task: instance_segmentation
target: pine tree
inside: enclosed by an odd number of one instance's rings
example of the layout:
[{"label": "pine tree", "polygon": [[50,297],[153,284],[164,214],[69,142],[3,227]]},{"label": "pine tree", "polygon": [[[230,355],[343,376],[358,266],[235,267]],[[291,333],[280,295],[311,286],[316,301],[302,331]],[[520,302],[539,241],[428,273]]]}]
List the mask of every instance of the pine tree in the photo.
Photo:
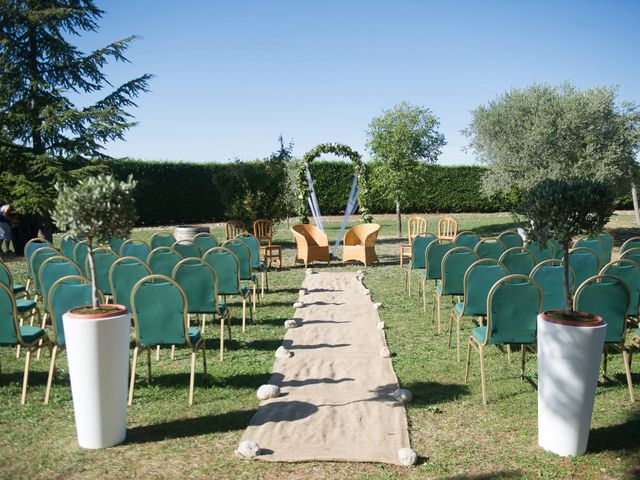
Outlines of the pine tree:
[{"label": "pine tree", "polygon": [[[50,213],[55,201],[55,185],[88,175],[103,168],[101,160],[108,158],[103,152],[105,142],[123,138],[125,132],[136,123],[125,109],[136,106],[133,100],[147,89],[151,75],[146,74],[113,88],[102,70],[109,60],[128,62],[123,53],[136,37],[131,36],[89,53],[81,51],[67,40],[98,29],[98,22],[104,12],[95,6],[93,0],[0,0],[0,165],[0,196],[9,199],[22,214],[35,217],[39,220],[41,234],[50,240],[53,227]],[[107,88],[112,90],[99,101],[87,106],[77,106],[70,100],[69,95],[99,92]]]}]

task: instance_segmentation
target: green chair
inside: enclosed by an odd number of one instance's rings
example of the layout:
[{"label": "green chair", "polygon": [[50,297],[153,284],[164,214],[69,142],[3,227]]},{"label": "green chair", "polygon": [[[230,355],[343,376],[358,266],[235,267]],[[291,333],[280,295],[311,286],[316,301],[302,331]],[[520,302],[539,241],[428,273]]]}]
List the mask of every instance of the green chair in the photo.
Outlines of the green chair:
[{"label": "green chair", "polygon": [[426,250],[429,245],[430,244],[437,239],[434,235],[426,233],[423,233],[416,235],[412,238],[411,249],[412,254],[411,261],[403,265],[405,272],[405,290],[410,296],[411,292],[411,273],[414,271],[421,271],[425,269],[426,265]]},{"label": "green chair", "polygon": [[19,318],[14,295],[9,286],[0,282],[0,345],[11,346],[19,346],[26,350],[21,399],[21,404],[25,405],[31,357],[31,353],[38,348],[41,342],[49,345],[49,339],[44,329],[38,327],[19,325]]},{"label": "green chair", "polygon": [[464,382],[468,381],[471,351],[471,347],[475,348],[479,354],[483,405],[487,403],[486,378],[484,360],[484,348],[489,345],[507,345],[510,349],[511,345],[520,345],[521,351],[521,379],[524,380],[526,349],[535,343],[537,330],[537,315],[542,311],[543,299],[543,293],[538,285],[527,276],[515,274],[507,276],[499,280],[491,287],[486,301],[487,325],[474,328],[468,342]]},{"label": "green chair", "polygon": [[593,250],[597,254],[600,266],[605,265],[605,261],[606,251],[606,247],[603,241],[596,237],[589,237],[585,236],[580,238],[574,242],[574,248],[587,248]]},{"label": "green chair", "polygon": [[128,239],[124,238],[118,237],[113,237],[109,240],[108,245],[115,253],[120,254],[120,250],[123,243]]},{"label": "green chair", "polygon": [[86,261],[89,251],[89,246],[87,240],[82,240],[84,241],[77,242],[73,249],[73,256],[72,260],[79,266],[81,270],[83,275],[88,276],[90,275],[86,269],[85,271]]},{"label": "green chair", "polygon": [[503,243],[498,239],[493,237],[483,239],[478,242],[474,248],[474,251],[478,254],[479,258],[484,259],[491,259],[498,260],[503,253],[504,253],[506,249]]},{"label": "green chair", "polygon": [[[426,264],[424,270],[420,273],[422,291],[423,309],[426,313],[426,289],[427,281],[432,280],[434,281],[434,289],[437,284],[437,281],[442,278],[442,260],[445,254],[454,247],[453,241],[446,239],[436,239],[427,246],[425,254]],[[432,308],[432,323],[435,323],[435,308]]]},{"label": "green chair", "polygon": [[199,248],[194,242],[187,240],[183,240],[173,243],[172,248],[177,252],[178,252],[183,259],[190,258],[201,258],[202,253]]},{"label": "green chair", "polygon": [[604,254],[603,265],[605,265],[611,262],[611,258],[614,244],[614,240],[611,234],[607,232],[603,231],[596,236],[603,244],[605,248]]},{"label": "green chair", "polygon": [[631,249],[638,248],[640,248],[640,237],[631,237],[623,243],[620,249],[620,253],[621,255],[625,252]]},{"label": "green chair", "polygon": [[[106,296],[112,296],[111,288],[109,282],[109,272],[113,263],[120,257],[108,247],[98,247],[93,250],[94,265],[96,272],[96,281],[98,289]],[[87,257],[85,268],[87,278],[90,278],[88,258]]]},{"label": "green chair", "polygon": [[631,361],[629,350],[625,344],[625,337],[628,318],[628,314],[631,298],[630,292],[622,279],[611,275],[596,275],[585,281],[577,290],[574,299],[574,310],[592,313],[601,317],[607,324],[605,338],[603,366],[603,376],[606,377],[608,360],[608,355],[612,350],[622,351],[628,389],[631,402],[635,402],[630,366]]},{"label": "green chair", "polygon": [[441,302],[443,296],[450,296],[453,302],[455,296],[461,297],[464,293],[464,278],[466,270],[476,261],[479,260],[478,255],[471,249],[467,247],[454,247],[445,254],[442,260],[441,272],[442,276],[441,280],[436,285],[433,303],[437,305],[437,323],[438,333],[441,333]]},{"label": "green chair", "polygon": [[21,284],[17,284],[13,282],[13,277],[10,270],[4,263],[0,258],[0,282],[4,283],[10,287],[15,295],[26,295],[26,286]]},{"label": "green chair", "polygon": [[62,255],[74,261],[73,250],[78,242],[69,234],[67,233],[62,236],[60,244],[60,250]]},{"label": "green chair", "polygon": [[456,356],[458,363],[460,360],[460,325],[462,317],[479,317],[482,319],[487,316],[487,296],[492,286],[499,280],[509,275],[508,269],[496,259],[489,258],[485,258],[476,261],[467,269],[464,276],[463,291],[463,300],[455,304],[450,317],[448,346],[451,347],[451,341],[454,318],[456,322]]},{"label": "green chair", "polygon": [[544,246],[539,242],[529,242],[526,246],[531,253],[534,257],[536,264],[546,260],[555,258],[556,249],[552,242],[548,241]]},{"label": "green chair", "polygon": [[47,307],[48,305],[48,294],[50,289],[55,282],[61,278],[71,276],[80,276],[82,273],[77,265],[66,257],[60,255],[47,258],[42,264],[39,270],[39,283],[41,287],[42,295],[42,302],[44,307],[45,313],[42,318],[41,327],[44,328],[46,324],[46,320],[49,314]]},{"label": "green chair", "polygon": [[183,259],[177,251],[170,247],[163,246],[156,248],[150,252],[146,260],[146,261],[153,274],[165,275],[170,277],[176,265]]},{"label": "green chair", "polygon": [[145,262],[151,250],[150,246],[146,242],[139,240],[133,240],[129,239],[124,242],[121,246],[118,254],[122,257],[133,257],[137,258],[142,261]]},{"label": "green chair", "polygon": [[188,301],[184,290],[172,279],[163,275],[148,275],[137,281],[132,290],[130,298],[134,323],[135,340],[136,344],[134,349],[132,361],[128,405],[132,404],[138,353],[141,348],[147,350],[148,380],[151,381],[151,348],[162,346],[181,346],[191,349],[191,365],[189,389],[189,405],[193,404],[196,354],[198,350],[202,350],[204,372],[206,376],[206,351],[205,342],[200,330],[188,327]]},{"label": "green chair", "polygon": [[224,359],[224,324],[226,319],[229,337],[231,338],[230,312],[225,303],[218,301],[217,275],[214,269],[206,262],[201,259],[188,258],[179,262],[175,267],[172,273],[172,277],[182,288],[186,295],[188,303],[188,314],[201,315],[201,332],[205,333],[205,314],[212,314],[215,322],[216,315],[220,315],[220,361]]},{"label": "green chair", "polygon": [[513,247],[508,249],[500,256],[499,261],[506,266],[510,274],[519,274],[529,276],[536,264],[535,259],[526,247]]},{"label": "green chair", "polygon": [[640,248],[632,248],[622,252],[620,258],[623,259],[627,259],[635,262],[636,263],[640,264]]},{"label": "green chair", "polygon": [[629,290],[631,298],[628,316],[637,316],[640,305],[640,265],[628,259],[619,259],[619,260],[611,262],[604,266],[599,273],[599,275],[612,275],[621,279],[625,284]]},{"label": "green chair", "polygon": [[171,247],[176,241],[175,237],[171,234],[166,232],[156,232],[150,239],[150,246],[152,250],[154,250],[160,247]]},{"label": "green chair", "polygon": [[268,277],[265,263],[260,260],[260,242],[255,236],[246,232],[237,236],[236,239],[244,242],[251,251],[251,265],[253,273],[260,273],[261,297],[263,297],[265,288],[268,290]]},{"label": "green chair", "polygon": [[576,288],[589,278],[597,274],[601,267],[599,258],[599,255],[594,251],[585,247],[579,247],[569,250],[569,264],[575,273]]},{"label": "green chair", "polygon": [[24,251],[24,257],[26,262],[27,272],[27,280],[25,288],[27,292],[27,295],[29,295],[30,288],[32,283],[35,283],[35,279],[32,273],[31,266],[31,261],[32,257],[36,250],[45,247],[55,250],[52,244],[43,239],[39,238],[34,238],[29,241],[25,244]]},{"label": "green chair", "polygon": [[466,247],[474,249],[476,245],[480,242],[481,238],[475,233],[471,231],[463,231],[458,233],[455,238],[453,242],[455,247]]},{"label": "green chair", "polygon": [[[240,266],[237,257],[229,250],[223,247],[216,247],[206,252],[202,259],[211,266],[216,273],[218,284],[218,295],[223,296],[227,305],[226,297],[230,295],[239,295],[242,300],[242,325],[243,333],[246,329],[246,306],[249,295],[249,291],[246,286],[241,284],[240,275]],[[253,319],[253,312],[250,311],[252,321]]]},{"label": "green chair", "polygon": [[[54,282],[49,290],[47,311],[51,317],[52,331],[51,343],[52,347],[49,371],[45,395],[44,404],[48,404],[50,396],[53,379],[55,372],[55,364],[58,352],[66,346],[62,316],[68,311],[73,308],[92,304],[92,288],[90,280],[83,276],[74,275],[59,278]],[[104,299],[102,294],[98,289],[97,293],[100,302],[103,303]]]},{"label": "green chair", "polygon": [[252,299],[251,311],[252,319],[256,311],[256,279],[252,269],[252,253],[247,244],[240,240],[234,238],[223,243],[222,247],[226,248],[234,254],[238,260],[240,267],[240,280],[246,284],[248,284],[247,288],[252,287],[251,299]]},{"label": "green chair", "polygon": [[518,247],[522,247],[524,246],[522,237],[514,230],[507,230],[498,235],[498,239],[502,242],[506,249],[514,248]]},{"label": "green chair", "polygon": [[215,248],[219,246],[218,242],[212,234],[204,232],[202,232],[197,234],[193,237],[193,241],[203,253],[211,249],[211,248]]},{"label": "green chair", "polygon": [[44,246],[34,251],[29,260],[31,275],[33,280],[35,296],[34,297],[35,302],[39,301],[42,295],[39,279],[39,271],[43,262],[48,258],[61,255],[58,251],[51,247]]},{"label": "green chair", "polygon": [[553,247],[554,251],[554,257],[552,258],[562,260],[564,255],[562,243],[561,245],[560,242],[555,239],[551,239],[547,242]]},{"label": "green chair", "polygon": [[[543,311],[558,310],[563,310],[566,304],[564,288],[564,269],[561,261],[556,259],[550,259],[539,263],[531,272],[530,277],[536,282],[543,292]],[[569,287],[573,292],[576,284],[575,277],[575,273],[571,267],[569,267]]]},{"label": "green chair", "polygon": [[113,299],[113,303],[123,305],[131,312],[131,308],[130,299],[132,290],[135,284],[142,278],[152,274],[146,263],[136,257],[121,257],[114,262],[111,267],[109,273],[109,281],[110,289]]}]

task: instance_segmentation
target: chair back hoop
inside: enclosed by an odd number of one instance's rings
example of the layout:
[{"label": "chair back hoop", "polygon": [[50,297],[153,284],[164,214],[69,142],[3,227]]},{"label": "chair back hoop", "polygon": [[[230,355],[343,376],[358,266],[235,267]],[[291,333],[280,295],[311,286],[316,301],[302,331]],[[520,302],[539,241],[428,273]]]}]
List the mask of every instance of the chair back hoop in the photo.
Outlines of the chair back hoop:
[{"label": "chair back hoop", "polygon": [[487,296],[492,286],[499,280],[509,275],[508,269],[496,259],[485,258],[476,261],[467,269],[464,275],[464,280],[463,287],[464,293],[462,315],[469,316],[486,316]]},{"label": "chair back hoop", "polygon": [[237,238],[235,239],[229,240],[223,243],[223,247],[231,251],[237,257],[240,267],[240,280],[252,280],[252,253],[250,247],[245,242]]},{"label": "chair back hoop", "polygon": [[581,285],[585,280],[597,274],[600,269],[600,258],[597,252],[591,249],[584,247],[575,247],[569,251],[569,264],[574,269],[576,276],[576,280],[577,286]]},{"label": "chair back hoop", "polygon": [[631,248],[621,253],[620,258],[628,259],[640,264],[640,247],[635,247],[637,248]]},{"label": "chair back hoop", "polygon": [[[49,291],[47,305],[47,310],[51,317],[51,321],[53,328],[53,336],[51,340],[54,344],[61,346],[65,346],[65,337],[62,318],[65,313],[73,308],[85,306],[92,304],[92,291],[91,280],[81,275],[71,275],[57,279],[52,285]],[[104,297],[99,288],[96,292],[99,303],[104,303]]]},{"label": "chair back hoop", "polygon": [[108,243],[110,247],[113,251],[119,255],[120,255],[120,249],[122,245],[127,239],[125,238],[116,237],[112,237],[109,241]]},{"label": "chair back hoop", "polygon": [[266,242],[266,244],[270,246],[272,241],[273,235],[273,221],[266,219],[259,219],[253,222],[253,233],[260,243]]},{"label": "chair back hoop", "polygon": [[189,313],[219,313],[217,299],[218,295],[217,274],[210,264],[201,259],[187,258],[179,262],[174,268],[171,276],[182,288],[186,295],[189,307]]},{"label": "chair back hoop", "polygon": [[77,242],[73,249],[73,256],[72,260],[81,268],[82,273],[86,276],[87,272],[85,269],[86,259],[88,255],[90,247],[87,240],[84,240]]},{"label": "chair back hoop", "polygon": [[621,279],[625,284],[629,290],[631,296],[628,314],[635,317],[640,308],[640,265],[631,260],[622,258],[618,260],[610,262],[600,270],[599,275],[612,275]]},{"label": "chair back hoop", "polygon": [[47,308],[48,294],[50,289],[54,282],[60,278],[68,276],[79,276],[83,274],[80,269],[74,262],[63,256],[60,255],[46,258],[40,267],[38,275],[43,299],[43,305]]},{"label": "chair back hoop", "polygon": [[546,246],[544,246],[539,242],[533,241],[525,245],[532,254],[537,264],[542,262],[546,260],[555,258],[556,252],[556,248],[552,241],[547,241]]},{"label": "chair back hoop", "polygon": [[[97,247],[93,252],[94,265],[96,273],[96,282],[98,287],[104,294],[109,295],[111,294],[109,283],[109,271],[113,263],[119,258],[118,254],[112,251],[110,247]],[[90,278],[90,272],[89,259],[88,256],[85,260],[85,270],[87,278]]]},{"label": "chair back hoop", "polygon": [[620,253],[621,255],[625,252],[631,249],[640,248],[640,236],[636,236],[628,239],[623,243],[620,249]]},{"label": "chair back hoop", "polygon": [[437,230],[438,234],[438,238],[445,239],[449,239],[454,240],[457,234],[457,229],[458,225],[456,220],[451,217],[443,217],[438,220],[438,225]]},{"label": "chair back hoop", "polygon": [[170,277],[174,268],[183,258],[176,250],[171,247],[164,246],[156,248],[149,253],[146,262],[153,274],[158,274],[165,275]]},{"label": "chair back hoop", "polygon": [[374,246],[381,227],[379,224],[373,223],[362,223],[364,224],[359,224],[352,227],[344,234],[343,243],[345,246],[350,245],[363,245],[366,247],[370,247]]},{"label": "chair back hoop", "polygon": [[497,238],[505,245],[505,249],[507,249],[524,246],[522,237],[514,230],[508,230],[499,234]]},{"label": "chair back hoop", "polygon": [[469,231],[463,231],[458,233],[453,241],[456,246],[468,247],[474,249],[477,244],[482,239],[475,232]]},{"label": "chair back hoop", "polygon": [[205,252],[202,259],[211,266],[216,274],[216,277],[219,295],[236,295],[241,294],[240,265],[239,261],[235,254],[230,250],[224,247],[216,247]]},{"label": "chair back hoop", "polygon": [[134,328],[137,345],[142,346],[169,345],[184,345],[192,348],[188,330],[188,302],[186,294],[180,285],[173,279],[164,275],[148,275],[138,280],[132,288],[130,299],[132,315],[134,319]]},{"label": "chair back hoop", "polygon": [[4,283],[5,284],[11,289],[13,288],[13,278],[10,269],[2,261],[0,257],[0,283]]},{"label": "chair back hoop", "polygon": [[61,239],[60,246],[60,250],[63,255],[72,260],[73,260],[73,250],[77,242],[69,233],[65,233]]},{"label": "chair back hoop", "polygon": [[174,243],[172,247],[175,251],[179,253],[182,258],[201,258],[202,253],[198,246],[192,241],[188,240],[181,240]]},{"label": "chair back hoop", "polygon": [[214,236],[209,233],[205,232],[197,233],[193,238],[193,242],[200,250],[203,253],[207,251],[212,248],[218,247],[218,242]]},{"label": "chair back hoop", "polygon": [[503,253],[506,249],[504,245],[498,238],[494,237],[489,237],[481,240],[477,243],[474,249],[480,258],[488,258],[498,260]]},{"label": "chair back hoop", "polygon": [[601,240],[605,248],[603,264],[608,264],[611,260],[612,252],[613,250],[614,240],[611,234],[605,231],[601,231],[597,236],[598,239]]},{"label": "chair back hoop", "polygon": [[583,236],[574,242],[574,248],[588,248],[592,250],[597,254],[599,261],[600,266],[605,265],[604,259],[605,257],[606,247],[603,241],[596,237]]},{"label": "chair back hoop", "polygon": [[531,344],[535,342],[537,327],[537,316],[543,310],[544,300],[544,293],[538,284],[528,276],[514,273],[499,280],[489,289],[486,302],[487,319],[486,334],[483,345],[492,344]]},{"label": "chair back hoop", "polygon": [[144,262],[147,258],[152,248],[145,242],[141,240],[134,240],[130,239],[123,242],[120,248],[119,253],[120,257],[135,257]]},{"label": "chair back hoop", "polygon": [[427,218],[420,216],[413,216],[408,219],[407,224],[407,228],[408,242],[412,244],[412,238],[419,234],[427,233]]},{"label": "chair back hoop", "polygon": [[509,248],[497,259],[506,266],[511,274],[515,274],[530,275],[535,265],[535,260],[532,254],[526,247],[521,246],[519,247],[513,247]]},{"label": "chair back hoop", "polygon": [[587,312],[600,316],[607,324],[605,343],[616,343],[620,344],[624,342],[631,294],[629,289],[623,280],[615,276],[608,275],[595,275],[583,282],[578,288],[574,297],[574,310]]},{"label": "chair back hoop", "polygon": [[15,297],[9,286],[0,281],[0,345],[10,345],[23,344],[20,333],[19,320],[16,304]]},{"label": "chair back hoop", "polygon": [[426,267],[426,279],[429,280],[442,278],[442,262],[444,255],[454,247],[453,241],[448,239],[441,239],[439,240],[434,240],[428,244],[425,251]]},{"label": "chair back hoop", "polygon": [[302,240],[305,246],[328,246],[329,244],[327,235],[320,229],[314,225],[306,224],[299,224],[291,226],[291,230],[297,243]]},{"label": "chair back hoop", "polygon": [[260,242],[255,236],[246,232],[237,236],[236,239],[243,242],[249,249],[251,254],[251,267],[255,270],[259,269],[260,265]]},{"label": "chair back hoop", "polygon": [[46,259],[51,257],[60,256],[58,251],[50,247],[41,247],[33,252],[30,258],[32,279],[33,279],[35,286],[35,292],[40,295],[41,291],[39,277],[39,271],[43,263]]},{"label": "chair back hoop", "polygon": [[28,278],[32,278],[31,262],[31,258],[34,252],[39,249],[44,247],[48,247],[54,249],[53,245],[51,243],[44,239],[38,237],[30,240],[25,244],[24,251],[24,255],[27,264],[27,268]]},{"label": "chair back hoop", "polygon": [[475,251],[467,247],[454,247],[443,255],[441,267],[441,273],[442,277],[441,290],[441,295],[463,295],[464,291],[464,278],[466,270],[476,261],[480,259]]},{"label": "chair back hoop", "polygon": [[171,247],[176,241],[176,240],[173,234],[166,232],[158,232],[153,234],[150,240],[150,246],[152,250],[154,250],[160,247]]},{"label": "chair back hoop", "polygon": [[111,293],[115,303],[123,305],[131,312],[130,298],[133,286],[139,279],[152,274],[151,270],[145,262],[136,257],[119,257],[112,265],[109,271],[109,284]]},{"label": "chair back hoop", "polygon": [[431,243],[437,240],[437,237],[428,233],[422,233],[424,234],[419,234],[413,237],[412,242],[412,253],[410,265],[409,269],[422,269],[426,267],[426,250]]},{"label": "chair back hoop", "polygon": [[[539,285],[543,292],[544,305],[543,311],[554,310],[562,310],[565,306],[564,281],[564,268],[561,260],[553,259],[548,259],[536,265],[531,272],[530,277]],[[576,279],[574,270],[569,265],[569,287],[572,292],[576,286]]]},{"label": "chair back hoop", "polygon": [[246,231],[246,227],[244,222],[240,220],[228,220],[225,224],[225,239],[230,240],[234,238],[238,235]]}]

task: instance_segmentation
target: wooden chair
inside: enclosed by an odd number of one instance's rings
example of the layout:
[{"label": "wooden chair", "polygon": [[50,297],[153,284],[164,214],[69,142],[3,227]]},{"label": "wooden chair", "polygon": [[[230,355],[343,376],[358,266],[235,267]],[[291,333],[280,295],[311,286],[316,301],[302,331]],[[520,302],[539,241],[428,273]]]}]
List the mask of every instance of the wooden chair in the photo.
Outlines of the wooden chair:
[{"label": "wooden chair", "polygon": [[291,227],[296,243],[297,249],[294,264],[297,262],[304,262],[305,266],[314,261],[323,261],[330,262],[329,245],[328,237],[323,231],[316,227],[308,224],[299,224]]},{"label": "wooden chair", "polygon": [[450,217],[444,217],[438,220],[437,235],[439,239],[445,239],[454,240],[457,234],[458,225],[456,220]]},{"label": "wooden chair", "polygon": [[253,229],[254,235],[257,239],[259,241],[261,254],[263,255],[263,260],[267,268],[270,268],[274,259],[278,259],[280,269],[282,266],[282,253],[283,247],[280,245],[272,245],[273,229],[273,221],[266,219],[259,219],[253,222]]},{"label": "wooden chair", "polygon": [[408,243],[402,244],[400,246],[400,266],[402,267],[404,263],[404,258],[406,257],[410,259],[412,258],[412,251],[411,247],[413,238],[418,235],[423,233],[427,233],[427,220],[425,217],[417,216],[413,216],[408,219],[407,225]]},{"label": "wooden chair", "polygon": [[234,238],[238,235],[246,231],[246,227],[243,221],[239,220],[228,220],[225,224],[225,239],[230,240]]},{"label": "wooden chair", "polygon": [[343,262],[354,260],[362,262],[365,266],[371,263],[380,263],[375,251],[375,244],[380,228],[379,224],[372,223],[370,224],[362,224],[354,226],[345,233],[343,240],[344,247],[343,258]]}]

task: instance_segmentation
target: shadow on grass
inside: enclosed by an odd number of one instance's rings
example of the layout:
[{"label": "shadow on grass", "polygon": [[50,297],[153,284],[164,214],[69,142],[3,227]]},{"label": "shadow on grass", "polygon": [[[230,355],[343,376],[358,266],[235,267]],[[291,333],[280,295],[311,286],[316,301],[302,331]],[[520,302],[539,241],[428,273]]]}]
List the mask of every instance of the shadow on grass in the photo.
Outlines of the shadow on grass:
[{"label": "shadow on grass", "polygon": [[522,478],[523,472],[519,470],[512,470],[508,471],[501,471],[482,474],[469,475],[467,474],[459,475],[448,477],[444,477],[444,480],[488,480],[501,479]]},{"label": "shadow on grass", "polygon": [[402,384],[401,387],[409,390],[413,396],[412,405],[424,405],[438,403],[442,403],[455,400],[459,397],[470,394],[468,386],[461,384],[444,384],[433,382],[417,382],[408,384]]},{"label": "shadow on grass", "polygon": [[242,388],[247,388],[256,389],[262,385],[268,383],[272,373],[265,373],[263,374],[241,374],[220,378],[214,378],[213,382],[215,386],[223,388],[231,388],[235,389]]},{"label": "shadow on grass", "polygon": [[626,450],[630,452],[636,452],[640,451],[640,409],[636,408],[636,410],[630,413],[626,421],[622,424],[614,425],[592,429],[589,436],[588,452],[597,453],[611,451]]},{"label": "shadow on grass", "polygon": [[497,236],[501,233],[507,230],[513,230],[524,225],[524,223],[515,223],[512,221],[508,221],[506,222],[480,226],[470,230],[482,237]]},{"label": "shadow on grass", "polygon": [[640,236],[640,228],[634,228],[618,228],[608,229],[607,231],[613,236],[614,240],[614,246],[620,246],[627,240],[632,237]]}]

